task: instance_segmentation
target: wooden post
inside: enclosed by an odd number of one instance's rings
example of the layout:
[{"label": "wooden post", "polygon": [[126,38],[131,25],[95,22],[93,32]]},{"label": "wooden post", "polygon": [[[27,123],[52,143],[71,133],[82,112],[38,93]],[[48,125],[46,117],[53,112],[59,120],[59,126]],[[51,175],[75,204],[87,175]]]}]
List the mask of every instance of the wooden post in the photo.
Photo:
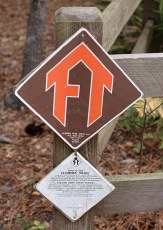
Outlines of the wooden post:
[{"label": "wooden post", "polygon": [[[90,31],[91,33],[98,41],[100,44],[102,41],[102,28],[103,24],[102,23],[101,12],[97,8],[93,7],[89,8],[77,7],[69,7],[65,8],[63,7],[56,12],[55,23],[56,21],[56,45],[57,47],[65,41],[69,37],[76,32],[79,28],[84,27]],[[56,209],[54,207],[53,218],[53,230],[94,230],[94,209],[92,209],[88,212],[82,217],[74,223],[69,220]],[[54,166],[56,166],[71,153],[74,151],[66,144],[56,135],[54,135]],[[97,163],[97,135],[84,145],[79,151],[90,163],[96,167]]]}]

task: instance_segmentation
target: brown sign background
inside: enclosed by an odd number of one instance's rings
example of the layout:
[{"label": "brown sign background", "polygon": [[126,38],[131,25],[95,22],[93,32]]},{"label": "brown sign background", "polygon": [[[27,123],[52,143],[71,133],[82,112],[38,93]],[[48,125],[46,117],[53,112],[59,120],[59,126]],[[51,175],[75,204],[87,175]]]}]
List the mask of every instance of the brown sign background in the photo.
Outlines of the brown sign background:
[{"label": "brown sign background", "polygon": [[[77,149],[89,139],[98,132],[112,120],[129,107],[140,98],[142,97],[142,93],[118,66],[108,55],[87,30],[82,28],[51,55],[39,66],[22,82],[16,87],[15,94],[34,112],[64,140],[72,149]],[[68,54],[77,46],[82,43],[83,41],[109,71],[114,75],[113,90],[112,94],[105,89],[104,93],[102,115],[98,120],[88,127],[87,126],[89,99],[91,79],[91,71],[80,61],[74,68],[70,70],[69,80],[68,84],[80,85],[80,93],[79,98],[68,98],[67,101],[66,128],[53,116],[53,107],[54,87],[51,87],[47,92],[45,91],[46,85],[46,74]]]}]

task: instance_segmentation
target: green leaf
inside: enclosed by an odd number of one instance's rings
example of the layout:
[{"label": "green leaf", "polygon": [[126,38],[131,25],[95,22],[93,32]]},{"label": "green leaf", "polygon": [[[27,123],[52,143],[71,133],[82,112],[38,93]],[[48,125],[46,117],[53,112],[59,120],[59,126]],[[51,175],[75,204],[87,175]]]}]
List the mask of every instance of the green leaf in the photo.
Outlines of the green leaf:
[{"label": "green leaf", "polygon": [[[135,153],[139,153],[140,151],[140,145],[142,144],[138,143],[136,144],[135,144],[133,149]],[[146,149],[145,148],[145,146],[143,144],[142,150]]]},{"label": "green leaf", "polygon": [[36,220],[32,223],[35,225],[28,229],[29,230],[46,230],[46,228],[45,224],[44,224],[37,220]]},{"label": "green leaf", "polygon": [[39,225],[40,227],[41,222],[37,220],[35,220],[34,223],[34,225],[38,227]]},{"label": "green leaf", "polygon": [[163,149],[163,143],[162,141],[159,147],[160,150]]},{"label": "green leaf", "polygon": [[38,230],[38,227],[36,226],[34,226],[28,229],[29,230]]},{"label": "green leaf", "polygon": [[18,224],[20,222],[21,214],[19,213],[17,214],[16,215],[15,222]]},{"label": "green leaf", "polygon": [[39,229],[42,230],[46,230],[46,226],[44,224],[40,224]]}]

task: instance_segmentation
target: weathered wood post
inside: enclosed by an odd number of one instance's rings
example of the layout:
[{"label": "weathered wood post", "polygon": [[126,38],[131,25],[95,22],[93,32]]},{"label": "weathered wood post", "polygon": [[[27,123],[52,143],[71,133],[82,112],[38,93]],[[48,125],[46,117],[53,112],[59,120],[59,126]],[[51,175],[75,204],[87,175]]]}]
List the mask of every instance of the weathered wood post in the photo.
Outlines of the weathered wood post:
[{"label": "weathered wood post", "polygon": [[[56,12],[55,20],[56,24],[56,49],[60,45],[80,28],[83,26],[90,31],[92,35],[96,38],[99,43],[102,43],[102,29],[103,25],[102,21],[101,12],[97,8],[93,7],[88,8],[78,7],[63,7]],[[56,209],[54,207],[53,218],[53,230],[94,230],[94,209],[92,209],[74,223],[69,220]],[[54,134],[54,166],[56,166],[70,154],[74,151],[63,141],[58,136]],[[93,165],[96,167],[97,163],[97,135],[93,138],[82,147],[79,152]]]},{"label": "weathered wood post", "polygon": [[[108,51],[116,39],[126,22],[130,17],[140,2],[140,0],[134,1],[133,0],[128,2],[128,6],[124,7],[124,2],[122,1],[118,4],[114,1],[102,14],[97,8],[93,7],[89,8],[77,7],[63,7],[56,12],[55,20],[56,24],[55,26],[56,30],[56,48],[60,46],[63,42],[78,30],[82,26],[89,30],[91,33],[103,47]],[[81,148],[79,152],[88,159],[90,163],[96,166],[98,157],[97,155],[98,151],[102,151],[105,147],[114,129],[117,119],[110,123],[101,133],[101,135],[96,136]],[[61,214],[58,210],[54,209],[53,222],[53,228],[58,230],[63,229],[61,230],[67,229],[72,230],[79,229],[94,229],[94,216],[93,209],[86,214],[79,220],[72,224],[68,219]],[[56,166],[72,152],[72,151],[58,136],[54,135],[54,166]],[[119,13],[119,7],[123,5],[121,14],[122,13],[120,21],[115,20],[115,16]],[[108,32],[111,35],[108,39]]]}]

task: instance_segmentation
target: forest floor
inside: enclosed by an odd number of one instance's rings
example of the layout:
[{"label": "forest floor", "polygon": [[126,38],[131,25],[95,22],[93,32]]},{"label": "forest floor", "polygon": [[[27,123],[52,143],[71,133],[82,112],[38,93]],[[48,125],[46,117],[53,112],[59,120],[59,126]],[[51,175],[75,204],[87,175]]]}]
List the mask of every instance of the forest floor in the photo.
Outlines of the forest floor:
[{"label": "forest floor", "polygon": [[[7,95],[11,88],[19,82],[22,70],[23,50],[26,33],[29,10],[29,0],[18,0],[12,1],[10,0],[0,1],[0,54],[2,58],[0,65],[0,96],[1,100],[0,105],[0,135],[9,139],[10,144],[0,143],[0,230],[28,230],[29,226],[33,226],[33,222],[37,220],[46,225],[46,229],[51,230],[52,220],[52,207],[49,202],[33,189],[33,185],[49,172],[53,168],[52,143],[52,132],[45,124],[41,135],[29,136],[25,131],[26,126],[35,121],[38,125],[42,123],[32,112],[25,108],[20,111],[16,111],[5,107],[3,102],[5,95]],[[130,174],[137,173],[140,161],[140,157],[135,149],[140,141],[140,135],[137,133],[129,133],[117,125],[117,126],[103,154],[104,158],[109,162],[114,165],[114,170],[109,166],[104,159],[100,160],[99,167],[104,175],[117,175],[119,170],[123,174]],[[163,216],[162,212],[144,212],[140,213],[106,216],[108,217],[99,216],[95,217],[95,230],[100,230],[104,229],[111,230],[153,230],[159,230],[163,229]],[[44,57],[47,57],[54,49],[55,44],[54,23],[54,12],[62,6],[89,6],[94,3],[87,0],[52,0],[50,3],[46,24],[44,47]],[[146,140],[143,160],[142,173],[151,173],[162,169],[161,157],[161,150],[159,150],[157,141],[151,140]]]}]

